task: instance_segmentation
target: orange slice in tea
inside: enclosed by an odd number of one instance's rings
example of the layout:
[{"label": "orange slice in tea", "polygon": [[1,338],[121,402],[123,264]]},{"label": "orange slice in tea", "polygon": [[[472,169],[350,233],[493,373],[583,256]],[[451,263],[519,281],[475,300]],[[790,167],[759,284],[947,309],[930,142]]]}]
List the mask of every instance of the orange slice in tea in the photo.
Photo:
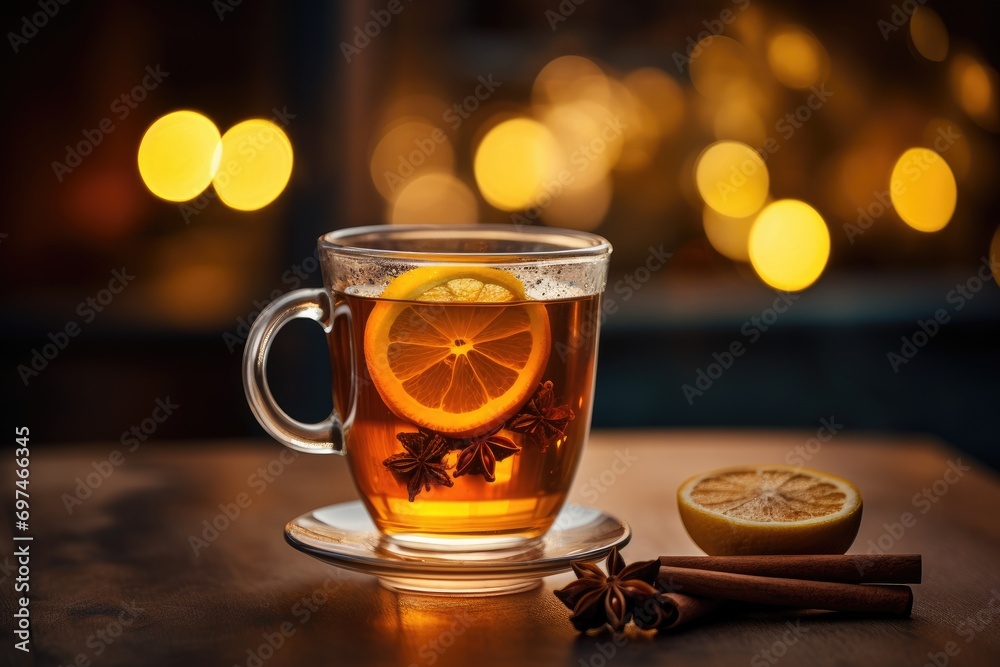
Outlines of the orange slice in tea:
[{"label": "orange slice in tea", "polygon": [[364,350],[370,376],[384,402],[398,417],[423,428],[455,437],[466,437],[486,432],[506,421],[521,407],[537,387],[548,360],[551,341],[548,318],[544,304],[527,300],[523,284],[511,274],[491,267],[421,267],[400,275],[385,288],[365,325]]}]

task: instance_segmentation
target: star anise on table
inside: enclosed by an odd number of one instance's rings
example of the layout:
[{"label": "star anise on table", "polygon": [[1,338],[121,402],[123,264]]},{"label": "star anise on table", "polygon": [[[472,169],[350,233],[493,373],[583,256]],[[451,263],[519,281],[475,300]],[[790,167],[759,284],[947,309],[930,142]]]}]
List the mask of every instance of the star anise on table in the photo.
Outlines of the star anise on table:
[{"label": "star anise on table", "polygon": [[453,448],[462,447],[453,477],[458,477],[469,474],[481,474],[487,482],[494,482],[496,478],[495,473],[496,463],[520,452],[521,448],[508,438],[498,435],[503,423],[485,434],[464,440],[453,441]]},{"label": "star anise on table", "polygon": [[609,625],[614,632],[622,632],[635,611],[657,597],[658,591],[653,585],[659,573],[659,562],[655,560],[639,562],[626,566],[617,548],[613,548],[606,560],[607,575],[594,563],[575,561],[571,564],[578,578],[562,589],[555,591],[555,595],[572,611],[571,622],[581,632]]},{"label": "star anise on table", "polygon": [[455,484],[448,474],[442,457],[450,450],[449,441],[441,435],[420,429],[419,433],[403,432],[396,435],[405,451],[390,456],[382,462],[389,470],[401,477],[407,477],[407,489],[411,503],[422,490],[429,491],[434,484],[451,487]]},{"label": "star anise on table", "polygon": [[527,435],[543,453],[552,441],[564,435],[568,422],[576,417],[569,405],[556,406],[553,390],[553,384],[550,380],[540,384],[534,395],[522,409],[522,411],[508,422],[508,428],[513,431]]}]

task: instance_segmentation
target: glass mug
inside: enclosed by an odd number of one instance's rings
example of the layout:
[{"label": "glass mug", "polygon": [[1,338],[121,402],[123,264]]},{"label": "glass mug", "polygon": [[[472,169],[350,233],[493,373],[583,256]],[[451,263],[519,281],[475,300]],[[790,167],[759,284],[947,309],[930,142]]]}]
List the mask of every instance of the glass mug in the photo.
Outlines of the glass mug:
[{"label": "glass mug", "polygon": [[[243,366],[246,397],[261,426],[278,441],[300,452],[345,454],[353,481],[377,529],[393,546],[425,552],[454,553],[518,548],[533,544],[550,528],[566,498],[588,435],[593,399],[601,300],[611,248],[605,238],[577,231],[493,225],[353,227],[325,234],[318,241],[324,288],[293,290],[270,304],[255,321],[247,341]],[[333,413],[322,423],[306,424],[289,417],[274,401],[266,379],[267,358],[274,335],[292,318],[314,319],[327,331],[333,378]]]}]

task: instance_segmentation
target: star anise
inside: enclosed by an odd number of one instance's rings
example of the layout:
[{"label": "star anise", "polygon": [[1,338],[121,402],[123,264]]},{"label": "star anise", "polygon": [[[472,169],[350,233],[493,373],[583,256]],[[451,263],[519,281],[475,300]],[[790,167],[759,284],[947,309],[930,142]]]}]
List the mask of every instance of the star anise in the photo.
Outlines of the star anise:
[{"label": "star anise", "polygon": [[489,432],[466,440],[456,441],[462,448],[453,477],[458,477],[468,474],[481,474],[487,482],[494,482],[496,478],[495,473],[496,463],[520,452],[521,448],[508,438],[497,434],[504,425],[501,424]]},{"label": "star anise", "polygon": [[440,435],[427,431],[421,430],[417,433],[407,432],[398,433],[396,437],[406,451],[392,455],[383,461],[383,465],[399,476],[407,478],[407,489],[411,503],[422,490],[430,491],[432,484],[452,487],[454,483],[447,473],[447,469],[442,460],[450,448],[448,440]]},{"label": "star anise", "polygon": [[659,562],[655,560],[639,562],[626,566],[617,549],[613,547],[606,561],[607,575],[594,563],[575,561],[570,564],[578,578],[562,589],[555,591],[555,595],[572,611],[571,622],[580,632],[609,625],[614,632],[622,632],[635,611],[657,597],[658,591],[653,585],[659,573]]},{"label": "star anise", "polygon": [[508,423],[508,429],[526,435],[544,452],[552,441],[564,435],[568,422],[576,417],[569,405],[555,406],[555,402],[552,381],[547,381],[540,384],[534,395],[522,409],[521,413],[512,418]]}]

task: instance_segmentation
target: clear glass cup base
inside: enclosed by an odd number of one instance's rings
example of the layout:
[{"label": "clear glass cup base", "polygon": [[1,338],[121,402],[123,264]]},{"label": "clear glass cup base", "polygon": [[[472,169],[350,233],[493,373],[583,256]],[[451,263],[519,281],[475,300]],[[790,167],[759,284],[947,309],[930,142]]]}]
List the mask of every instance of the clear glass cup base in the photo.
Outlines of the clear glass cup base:
[{"label": "clear glass cup base", "polygon": [[380,538],[378,550],[405,558],[444,562],[455,561],[483,561],[522,560],[538,557],[543,552],[542,537],[500,536],[476,536],[446,537],[430,536],[423,534],[395,534]]},{"label": "clear glass cup base", "polygon": [[605,557],[611,548],[625,546],[632,534],[627,524],[597,509],[567,504],[549,531],[540,537],[508,536],[473,536],[473,542],[463,538],[444,549],[435,536],[429,543],[424,535],[414,542],[379,533],[361,501],[354,501],[316,509],[290,521],[285,527],[285,539],[293,547],[316,558],[341,568],[375,576],[383,587],[392,591],[443,596],[456,595],[479,596],[502,595],[527,591],[539,586],[541,578],[569,570],[573,560],[596,561]]},{"label": "clear glass cup base", "polygon": [[379,577],[380,585],[393,592],[424,594],[428,595],[469,596],[492,596],[519,593],[532,590],[540,586],[542,582],[541,578],[511,579],[481,579],[459,580],[452,578],[439,579],[394,577]]},{"label": "clear glass cup base", "polygon": [[[442,537],[422,535],[396,534],[380,538],[377,550],[393,556],[425,563],[523,562],[541,557],[545,553],[542,537],[498,536],[484,536]],[[393,591],[437,595],[471,595],[482,596],[512,594],[531,590],[541,585],[541,579],[529,577],[521,579],[463,578],[451,575],[445,578],[379,577],[381,586]]]}]

